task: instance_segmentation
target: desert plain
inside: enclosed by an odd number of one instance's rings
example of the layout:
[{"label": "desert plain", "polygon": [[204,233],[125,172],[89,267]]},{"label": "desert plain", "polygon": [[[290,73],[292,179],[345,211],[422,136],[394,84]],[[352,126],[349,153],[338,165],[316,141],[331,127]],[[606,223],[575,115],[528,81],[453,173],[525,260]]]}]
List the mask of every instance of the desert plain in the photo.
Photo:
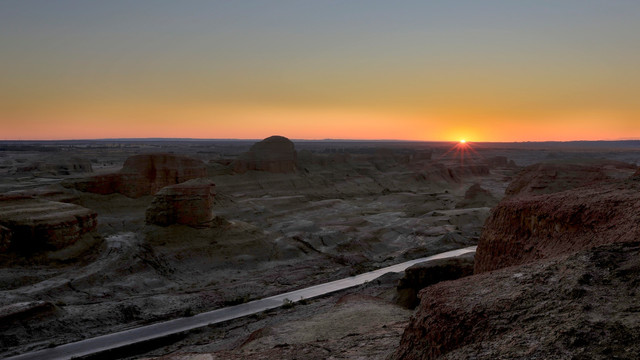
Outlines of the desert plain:
[{"label": "desert plain", "polygon": [[[314,299],[304,299],[275,310],[194,330],[161,343],[104,356],[128,358],[192,359],[301,358],[309,359],[464,358],[544,358],[555,354],[562,358],[631,358],[639,349],[638,309],[635,292],[640,266],[632,255],[639,252],[640,141],[544,143],[437,143],[386,141],[292,140],[277,135],[263,140],[176,140],[6,141],[0,143],[0,357],[12,356],[171,319],[188,316],[347,277],[405,261],[478,244],[477,255],[389,274],[364,285]],[[620,297],[611,292],[624,287]]]}]

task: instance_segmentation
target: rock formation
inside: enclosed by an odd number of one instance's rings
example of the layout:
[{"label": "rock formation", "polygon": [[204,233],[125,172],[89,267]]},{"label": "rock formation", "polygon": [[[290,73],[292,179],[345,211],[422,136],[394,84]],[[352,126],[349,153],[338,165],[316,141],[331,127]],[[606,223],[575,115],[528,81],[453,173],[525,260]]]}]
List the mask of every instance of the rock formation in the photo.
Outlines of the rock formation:
[{"label": "rock formation", "polygon": [[96,229],[97,223],[97,214],[93,211],[77,205],[18,196],[5,196],[0,199],[0,251],[17,251],[25,253],[31,253],[46,250],[61,249],[74,243],[84,235]]},{"label": "rock formation", "polygon": [[609,182],[588,187],[584,187],[552,194],[520,196],[505,199],[493,209],[480,238],[476,255],[475,272],[481,272],[524,263],[543,258],[565,254],[606,243],[637,240],[640,223],[640,184],[633,182]]},{"label": "rock formation", "polygon": [[516,168],[518,167],[513,160],[509,160],[506,156],[494,156],[486,159],[486,163],[492,168],[498,167],[507,168]]},{"label": "rock formation", "polygon": [[640,242],[610,244],[586,250],[573,255],[476,275],[453,281],[439,283],[422,290],[420,308],[412,318],[392,359],[432,359],[444,357],[448,359],[548,359],[555,358],[578,359],[620,359],[635,358],[640,351],[640,324],[638,312],[638,280],[640,276]]},{"label": "rock formation", "polygon": [[475,256],[475,276],[429,286],[418,294],[421,300],[418,311],[411,321],[393,358],[398,359],[431,359],[444,355],[448,358],[550,358],[559,356],[570,358],[633,358],[639,351],[640,330],[637,306],[637,285],[640,274],[640,182],[615,180],[598,169],[572,166],[549,171],[549,167],[541,166],[542,172],[536,175],[529,168],[520,179],[527,178],[532,181],[516,183],[517,191],[494,208],[484,227]]},{"label": "rock formation", "polygon": [[75,203],[79,200],[76,194],[75,194],[70,190],[65,188],[59,184],[54,184],[41,187],[12,191],[5,193],[5,195],[28,197],[32,197],[52,201],[70,203]]},{"label": "rock formation", "polygon": [[456,204],[456,208],[488,207],[491,207],[498,203],[498,200],[487,190],[481,187],[478,183],[474,183],[473,185],[468,188],[464,195],[464,199]]},{"label": "rock formation", "polygon": [[66,184],[81,191],[102,194],[120,193],[131,198],[136,198],[146,195],[153,195],[163,187],[180,183],[192,179],[204,177],[207,175],[206,166],[202,161],[184,156],[169,154],[145,154],[128,157],[119,173],[96,176]]},{"label": "rock formation", "polygon": [[521,171],[518,175],[511,183],[505,191],[506,196],[513,196],[523,194],[547,194],[566,190],[600,182],[609,179],[602,166],[590,165],[562,164],[550,163],[538,163],[527,167]]},{"label": "rock formation", "polygon": [[289,139],[281,136],[272,136],[253,145],[248,152],[241,155],[234,163],[234,171],[241,173],[252,170],[260,171],[264,171],[276,173],[288,173],[295,172],[296,168],[296,153],[294,145]]},{"label": "rock formation", "polygon": [[214,216],[212,210],[215,194],[215,184],[207,179],[193,179],[180,184],[167,186],[160,190],[155,196],[151,205],[146,211],[146,223],[164,226],[175,224],[181,224],[196,227],[208,226],[213,220]]},{"label": "rock formation", "polygon": [[5,252],[10,249],[11,241],[11,230],[1,225],[0,226],[0,253]]},{"label": "rock formation", "polygon": [[406,308],[412,309],[416,307],[420,301],[417,295],[420,290],[428,286],[442,281],[458,279],[459,278],[472,275],[474,267],[474,253],[470,253],[456,257],[437,260],[416,264],[406,269],[404,277],[398,282],[397,289],[396,303]]},{"label": "rock formation", "polygon": [[84,159],[73,157],[68,158],[50,158],[43,161],[36,161],[16,168],[16,173],[31,173],[37,175],[66,175],[84,173],[89,173],[93,172],[91,163],[88,159]]}]

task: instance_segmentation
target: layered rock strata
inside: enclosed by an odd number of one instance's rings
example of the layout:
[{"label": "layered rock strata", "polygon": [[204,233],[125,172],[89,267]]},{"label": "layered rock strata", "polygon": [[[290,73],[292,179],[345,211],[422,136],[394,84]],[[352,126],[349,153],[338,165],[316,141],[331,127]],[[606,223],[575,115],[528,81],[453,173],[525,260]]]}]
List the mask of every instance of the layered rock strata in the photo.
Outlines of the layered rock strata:
[{"label": "layered rock strata", "polygon": [[550,194],[521,196],[505,199],[494,208],[486,222],[478,244],[475,268],[476,273],[521,264],[543,258],[570,253],[606,243],[636,240],[640,235],[640,184],[631,182],[608,183]]},{"label": "layered rock strata", "polygon": [[0,251],[17,251],[30,253],[45,250],[54,250],[61,249],[75,243],[84,235],[95,230],[97,225],[97,215],[94,211],[77,205],[19,196],[5,197],[0,198]]},{"label": "layered rock strata", "polygon": [[205,179],[195,179],[179,184],[165,187],[156,194],[151,205],[146,211],[146,223],[164,226],[175,224],[179,224],[197,227],[207,226],[213,221],[214,217],[212,209],[214,203],[215,193],[215,184],[209,180]]}]

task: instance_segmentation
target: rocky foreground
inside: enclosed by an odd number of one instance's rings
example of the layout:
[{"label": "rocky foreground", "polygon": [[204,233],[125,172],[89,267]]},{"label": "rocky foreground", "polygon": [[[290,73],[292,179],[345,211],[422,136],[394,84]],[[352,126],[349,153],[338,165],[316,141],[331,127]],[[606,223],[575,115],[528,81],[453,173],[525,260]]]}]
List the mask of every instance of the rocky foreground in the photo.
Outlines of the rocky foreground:
[{"label": "rocky foreground", "polygon": [[638,286],[640,281],[640,182],[633,176],[625,180],[612,180],[569,186],[570,190],[538,195],[514,193],[495,208],[486,223],[476,251],[475,275],[455,281],[441,283],[428,287],[420,293],[421,303],[404,334],[393,359],[421,359],[516,358],[527,359],[636,358],[640,352],[640,314]]},{"label": "rocky foreground", "polygon": [[640,241],[604,245],[571,255],[485,273],[454,281],[437,284],[427,288],[421,294],[421,305],[403,335],[400,346],[392,358],[399,359],[472,359],[635,359],[640,352],[640,312],[638,286],[640,282]]}]

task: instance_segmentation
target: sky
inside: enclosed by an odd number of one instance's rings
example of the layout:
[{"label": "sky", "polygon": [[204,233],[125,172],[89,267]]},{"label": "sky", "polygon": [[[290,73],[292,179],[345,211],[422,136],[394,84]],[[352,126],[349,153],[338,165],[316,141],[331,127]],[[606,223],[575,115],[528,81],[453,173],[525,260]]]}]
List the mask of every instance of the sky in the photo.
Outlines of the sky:
[{"label": "sky", "polygon": [[258,139],[277,134],[296,139],[388,139],[438,141],[547,141],[640,139],[640,2],[620,0],[450,1],[315,0],[193,1],[140,0],[134,1],[4,0],[0,2],[0,139],[10,140],[176,137],[185,138],[235,138]]}]

